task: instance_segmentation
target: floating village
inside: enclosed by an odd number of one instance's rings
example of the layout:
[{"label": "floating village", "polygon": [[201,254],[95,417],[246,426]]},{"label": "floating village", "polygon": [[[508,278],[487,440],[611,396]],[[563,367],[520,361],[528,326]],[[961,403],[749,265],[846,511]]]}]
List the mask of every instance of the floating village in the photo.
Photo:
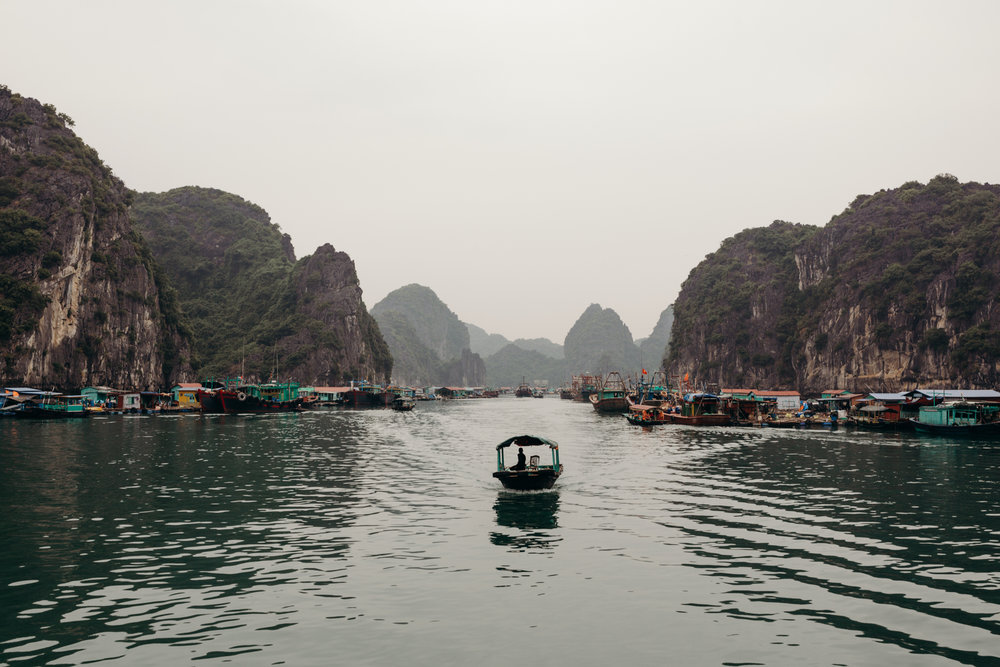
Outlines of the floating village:
[{"label": "floating village", "polygon": [[910,431],[946,435],[1000,435],[1000,391],[969,389],[917,389],[895,393],[859,393],[832,388],[815,396],[803,396],[798,391],[739,388],[697,388],[687,375],[669,377],[660,370],[647,377],[645,371],[627,379],[617,372],[600,375],[581,374],[558,390],[522,382],[518,387],[404,387],[360,381],[337,387],[303,386],[293,382],[248,383],[241,378],[177,384],[168,391],[130,391],[94,385],[73,394],[22,387],[0,387],[0,416],[33,419],[83,418],[100,414],[164,415],[177,413],[246,414],[289,412],[328,408],[385,408],[400,411],[412,411],[418,402],[508,397],[541,398],[548,396],[589,404],[598,413],[623,416],[631,426],[647,427],[675,425],[774,428],[852,428],[880,431]]}]

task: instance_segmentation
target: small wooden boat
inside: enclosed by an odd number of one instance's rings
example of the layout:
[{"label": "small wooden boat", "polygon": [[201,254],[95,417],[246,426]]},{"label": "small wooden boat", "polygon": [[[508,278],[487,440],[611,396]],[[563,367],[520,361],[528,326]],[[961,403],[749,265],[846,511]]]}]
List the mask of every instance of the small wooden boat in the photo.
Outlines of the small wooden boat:
[{"label": "small wooden boat", "polygon": [[394,399],[391,405],[392,409],[398,411],[410,411],[414,409],[415,405],[415,400],[403,397],[399,397]]},{"label": "small wooden boat", "polygon": [[673,423],[673,414],[666,411],[659,406],[649,405],[632,405],[625,417],[630,424],[641,426],[649,426],[664,425]]},{"label": "small wooden boat", "polygon": [[[531,435],[521,435],[507,439],[496,446],[497,454],[497,470],[491,475],[498,479],[505,488],[519,490],[538,490],[551,488],[564,470],[559,460],[558,442]],[[552,457],[551,465],[540,465],[538,455],[532,455],[526,462],[523,468],[519,469],[517,465],[506,467],[504,461],[504,450],[512,445],[520,448],[540,446],[549,446]]]}]

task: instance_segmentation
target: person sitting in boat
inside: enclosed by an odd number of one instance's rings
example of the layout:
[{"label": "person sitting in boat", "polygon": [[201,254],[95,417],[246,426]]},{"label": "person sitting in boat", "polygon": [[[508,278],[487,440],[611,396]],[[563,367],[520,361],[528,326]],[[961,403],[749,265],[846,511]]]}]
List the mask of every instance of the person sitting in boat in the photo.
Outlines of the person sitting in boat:
[{"label": "person sitting in boat", "polygon": [[518,459],[515,465],[511,467],[511,470],[516,470],[518,471],[526,469],[526,457],[523,451],[523,448],[519,448],[518,453]]}]

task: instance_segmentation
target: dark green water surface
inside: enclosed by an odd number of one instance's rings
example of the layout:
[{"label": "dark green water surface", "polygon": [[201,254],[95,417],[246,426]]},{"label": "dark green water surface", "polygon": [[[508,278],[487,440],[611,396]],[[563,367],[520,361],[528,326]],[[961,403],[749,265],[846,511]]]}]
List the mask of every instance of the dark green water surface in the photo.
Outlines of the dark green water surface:
[{"label": "dark green water surface", "polygon": [[[255,665],[1000,665],[1000,444],[851,432],[667,427],[643,430],[578,403],[550,398],[420,403],[413,412],[335,410],[273,416],[105,417],[66,423],[0,420],[0,664],[84,664],[163,665],[180,663]],[[552,492],[506,493],[492,477],[496,443],[522,432],[557,439],[566,472]]]}]

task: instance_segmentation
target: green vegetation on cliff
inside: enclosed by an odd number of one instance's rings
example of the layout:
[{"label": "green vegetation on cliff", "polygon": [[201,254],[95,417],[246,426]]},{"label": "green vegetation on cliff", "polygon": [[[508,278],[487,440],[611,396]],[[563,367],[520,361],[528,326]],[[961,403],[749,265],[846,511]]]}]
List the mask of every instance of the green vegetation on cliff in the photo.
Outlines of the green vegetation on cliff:
[{"label": "green vegetation on cliff", "polygon": [[395,361],[393,378],[397,382],[419,386],[436,385],[483,385],[486,381],[486,369],[480,356],[470,351],[470,330],[430,288],[415,283],[394,290],[372,307],[371,312],[383,330]]},{"label": "green vegetation on cliff", "polygon": [[[325,245],[315,255],[296,262],[289,237],[273,224],[263,209],[235,195],[209,188],[187,187],[160,194],[144,193],[135,195],[134,217],[176,289],[193,334],[193,367],[201,377],[226,376],[242,370],[246,376],[265,380],[277,371],[282,378],[291,375],[302,382],[337,383],[359,378],[382,379],[387,376],[393,362],[376,323],[363,308],[352,261]],[[359,329],[362,340],[357,346],[348,339]],[[346,318],[358,318],[357,328],[344,324]]]},{"label": "green vegetation on cliff", "polygon": [[566,336],[564,344],[566,367],[572,374],[587,373],[607,374],[610,370],[627,374],[637,372],[640,368],[639,349],[634,343],[631,333],[615,311],[609,308],[603,309],[599,304],[591,304],[577,320]]},{"label": "green vegetation on cliff", "polygon": [[958,182],[954,176],[940,175],[925,185],[913,181],[894,189],[858,197],[823,229],[777,222],[769,227],[747,230],[723,242],[719,250],[693,269],[676,303],[676,321],[668,362],[725,384],[787,386],[814,391],[836,385],[893,389],[928,383],[992,386],[1000,379],[1000,314],[994,306],[1000,293],[1000,186]]},{"label": "green vegetation on cliff", "polygon": [[177,304],[159,268],[128,215],[132,194],[87,144],[71,130],[73,120],[50,105],[15,94],[0,85],[0,347],[2,351],[2,373],[9,381],[71,389],[86,383],[112,384],[124,387],[157,387],[170,384],[187,365],[188,343]]},{"label": "green vegetation on cliff", "polygon": [[380,322],[383,314],[389,312],[401,313],[411,325],[419,340],[442,360],[460,357],[462,350],[470,347],[469,329],[461,322],[456,314],[450,310],[430,288],[417,284],[410,284],[392,291],[370,309],[372,314]]}]

